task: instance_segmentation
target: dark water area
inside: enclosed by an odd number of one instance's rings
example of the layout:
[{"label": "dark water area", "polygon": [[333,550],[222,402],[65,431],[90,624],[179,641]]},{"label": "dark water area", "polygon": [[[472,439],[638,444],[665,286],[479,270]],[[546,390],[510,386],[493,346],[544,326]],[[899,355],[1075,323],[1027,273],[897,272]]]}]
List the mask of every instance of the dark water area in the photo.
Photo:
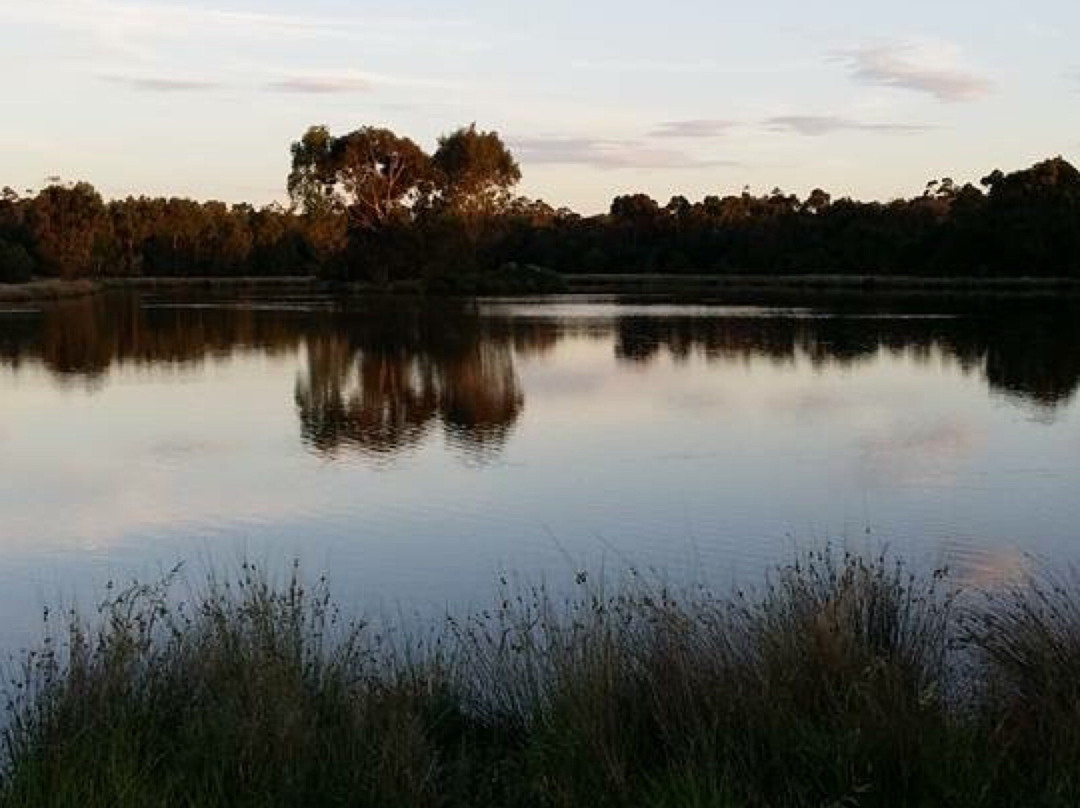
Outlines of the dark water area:
[{"label": "dark water area", "polygon": [[295,557],[312,573],[328,572],[340,601],[367,609],[439,610],[486,602],[500,572],[567,582],[577,570],[644,568],[677,583],[759,580],[767,566],[827,540],[859,549],[888,547],[919,565],[949,565],[962,581],[992,587],[1033,559],[1065,564],[1080,558],[1080,301],[1071,298],[919,297],[739,298],[688,304],[676,300],[572,297],[457,302],[380,299],[345,303],[327,297],[185,298],[124,294],[0,312],[0,646],[11,647],[35,636],[43,605],[60,599],[90,602],[106,581],[150,577],[182,560],[197,571],[246,558],[284,570]]}]

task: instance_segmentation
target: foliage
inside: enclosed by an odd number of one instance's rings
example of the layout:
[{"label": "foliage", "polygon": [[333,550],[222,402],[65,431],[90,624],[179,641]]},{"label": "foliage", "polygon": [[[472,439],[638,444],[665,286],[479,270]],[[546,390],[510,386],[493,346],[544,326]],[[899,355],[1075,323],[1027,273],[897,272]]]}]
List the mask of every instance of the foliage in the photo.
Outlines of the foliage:
[{"label": "foliage", "polygon": [[19,283],[28,281],[33,277],[34,263],[30,255],[22,245],[0,240],[0,283]]},{"label": "foliage", "polygon": [[432,160],[438,175],[438,185],[447,208],[467,217],[501,213],[509,201],[508,191],[521,180],[520,167],[497,133],[477,131],[475,123],[440,138]]},{"label": "foliage", "polygon": [[943,574],[919,577],[886,556],[867,560],[826,550],[774,571],[762,591],[721,597],[702,587],[678,594],[637,574],[615,590],[581,572],[578,593],[563,601],[544,588],[504,587],[493,608],[410,634],[383,622],[349,622],[333,604],[323,581],[307,588],[295,572],[280,588],[248,564],[235,576],[187,591],[176,581],[110,592],[93,626],[72,614],[65,633],[52,632],[12,679],[0,781],[0,806],[178,805],[645,806],[1060,806],[1077,803],[1080,742],[1076,733],[1080,578],[1051,583],[1031,578],[998,595],[961,601]]},{"label": "foliage", "polygon": [[295,203],[302,204],[308,213],[317,213],[327,209],[345,214],[351,228],[374,231],[402,218],[409,206],[422,193],[431,173],[430,159],[413,141],[382,128],[364,127],[339,137],[332,137],[325,127],[313,127],[292,147],[293,163],[288,182],[289,191]]},{"label": "foliage", "polygon": [[839,274],[998,277],[1080,277],[1080,173],[1060,156],[1010,174],[994,171],[977,186],[946,179],[931,181],[920,195],[884,203],[837,199],[818,187],[804,199],[777,189],[764,194],[708,195],[696,203],[677,195],[664,205],[642,193],[616,196],[607,213],[587,217],[513,195],[522,171],[498,133],[480,130],[473,124],[440,137],[432,155],[410,139],[384,128],[367,126],[336,136],[324,126],[310,127],[292,147],[287,187],[294,209],[141,197],[105,202],[89,184],[52,185],[25,199],[6,188],[0,198],[0,239],[24,247],[42,274],[67,278],[109,275],[272,275],[318,273],[331,280],[385,282],[435,278],[440,288],[469,287],[469,280],[509,263],[542,266],[561,273]]},{"label": "foliage", "polygon": [[301,274],[310,272],[336,252],[343,240],[334,222],[318,216],[297,216],[275,205],[259,209],[246,205],[229,205],[214,201],[201,203],[183,199],[133,197],[105,202],[86,182],[69,186],[53,184],[34,197],[0,199],[0,241],[6,240],[27,250],[41,275],[67,278],[103,276],[224,276]]},{"label": "foliage", "polygon": [[27,210],[26,225],[35,246],[38,259],[46,271],[67,278],[102,274],[102,257],[100,236],[105,217],[105,205],[97,191],[87,183],[80,182],[70,186],[50,185],[37,196]]}]

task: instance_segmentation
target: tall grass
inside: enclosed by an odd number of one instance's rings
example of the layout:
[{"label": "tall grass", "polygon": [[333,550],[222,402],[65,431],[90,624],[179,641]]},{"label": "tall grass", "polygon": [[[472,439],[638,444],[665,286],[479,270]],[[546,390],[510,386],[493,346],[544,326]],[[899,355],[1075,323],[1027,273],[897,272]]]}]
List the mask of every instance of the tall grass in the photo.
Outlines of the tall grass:
[{"label": "tall grass", "polygon": [[898,561],[821,552],[774,571],[758,591],[722,597],[702,588],[676,593],[635,576],[613,591],[580,576],[576,594],[558,599],[545,588],[506,588],[490,610],[455,618],[419,635],[344,618],[321,580],[308,589],[296,573],[279,585],[250,565],[189,590],[173,575],[160,584],[110,592],[92,621],[68,614],[12,676],[0,774],[0,806],[798,806],[1075,805],[1080,792],[1080,580],[1032,579],[1003,592],[961,602],[945,575],[914,576]]},{"label": "tall grass", "polygon": [[1043,571],[999,590],[983,594],[978,607],[967,616],[967,638],[976,655],[984,679],[982,720],[1003,777],[1026,784],[1031,799],[1054,805],[1080,805],[1080,571],[1074,568],[1061,572]]}]

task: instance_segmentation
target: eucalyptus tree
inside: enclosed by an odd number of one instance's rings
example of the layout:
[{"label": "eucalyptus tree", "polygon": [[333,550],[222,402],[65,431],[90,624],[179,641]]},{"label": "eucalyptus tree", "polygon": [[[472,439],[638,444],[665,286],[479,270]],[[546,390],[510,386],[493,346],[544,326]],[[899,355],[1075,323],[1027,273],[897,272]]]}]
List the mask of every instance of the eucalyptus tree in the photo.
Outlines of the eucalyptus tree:
[{"label": "eucalyptus tree", "polygon": [[288,190],[293,203],[301,208],[314,224],[345,220],[344,250],[340,267],[348,278],[360,273],[382,284],[395,275],[413,271],[411,264],[415,261],[417,233],[413,225],[413,206],[431,193],[433,172],[431,158],[414,142],[387,129],[368,126],[334,137],[324,125],[309,129],[292,147],[292,169],[288,179]]},{"label": "eucalyptus tree", "polygon": [[488,216],[500,213],[507,209],[511,201],[510,190],[521,180],[521,171],[517,162],[497,132],[479,131],[474,123],[441,137],[433,157],[437,185],[444,207],[466,217]]},{"label": "eucalyptus tree", "polygon": [[502,240],[514,200],[511,190],[521,179],[520,167],[497,132],[479,131],[474,123],[440,137],[433,157],[434,189],[424,212],[427,223],[428,243],[439,252],[437,272],[442,273],[449,269],[476,269],[498,259],[493,256],[494,246]]},{"label": "eucalyptus tree", "polygon": [[351,230],[375,231],[408,218],[412,205],[431,188],[432,166],[430,157],[413,141],[384,128],[364,127],[341,136],[333,136],[325,126],[317,126],[309,129],[292,147],[292,169],[288,179],[288,191],[293,202],[309,213],[345,213]]},{"label": "eucalyptus tree", "polygon": [[33,239],[38,259],[46,271],[66,278],[101,273],[101,248],[107,235],[106,207],[101,197],[91,184],[83,182],[66,185],[55,183],[45,188],[29,203],[27,213],[27,227]]}]

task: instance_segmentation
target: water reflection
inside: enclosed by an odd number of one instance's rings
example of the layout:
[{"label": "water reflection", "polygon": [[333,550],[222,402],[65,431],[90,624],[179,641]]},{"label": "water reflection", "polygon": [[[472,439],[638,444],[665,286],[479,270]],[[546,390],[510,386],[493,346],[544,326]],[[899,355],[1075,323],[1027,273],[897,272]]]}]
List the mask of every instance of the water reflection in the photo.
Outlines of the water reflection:
[{"label": "water reflection", "polygon": [[539,352],[554,343],[550,329],[520,328],[455,311],[433,309],[397,308],[376,315],[338,316],[336,328],[310,335],[306,341],[306,362],[295,389],[303,439],[317,450],[331,454],[350,449],[377,456],[391,455],[418,445],[438,423],[449,441],[476,459],[492,456],[504,445],[523,409],[524,398],[514,361],[515,351]]},{"label": "water reflection", "polygon": [[314,311],[298,315],[246,307],[205,304],[194,305],[148,304],[137,295],[109,295],[55,303],[38,312],[11,312],[0,315],[0,362],[15,369],[27,362],[40,362],[60,383],[100,384],[114,366],[134,364],[152,370],[173,366],[198,364],[215,357],[226,357],[235,353],[257,351],[267,355],[280,355],[297,349],[304,341],[305,321],[313,318]]},{"label": "water reflection", "polygon": [[817,369],[857,367],[885,355],[913,357],[918,363],[949,362],[966,374],[980,373],[990,387],[1049,421],[1080,387],[1080,308],[1075,301],[1030,303],[1006,300],[930,306],[884,315],[849,308],[830,312],[758,311],[669,307],[661,313],[602,304],[524,307],[525,313],[475,305],[375,301],[347,306],[323,299],[265,301],[244,305],[222,300],[166,301],[121,295],[61,303],[39,312],[9,313],[0,317],[0,362],[12,369],[39,362],[60,384],[105,385],[112,367],[132,364],[152,372],[207,362],[241,353],[296,355],[301,362],[294,390],[302,440],[311,450],[333,459],[351,451],[377,460],[408,451],[438,432],[469,461],[497,457],[522,415],[527,401],[518,369],[520,358],[552,351],[563,339],[585,335],[610,342],[617,361],[647,365],[668,356],[673,362],[743,363],[764,358],[780,367],[807,363]]},{"label": "water reflection", "polygon": [[595,301],[432,303],[383,300],[345,304],[328,298],[170,299],[119,295],[0,315],[0,645],[15,631],[32,631],[51,582],[73,587],[169,568],[178,561],[305,558],[311,570],[333,570],[340,591],[393,604],[428,599],[435,610],[473,598],[503,570],[531,577],[602,566],[617,555],[640,569],[660,569],[674,581],[759,580],[764,565],[787,559],[795,544],[867,535],[919,563],[954,565],[962,579],[989,584],[1010,578],[1023,556],[1072,559],[1080,513],[1079,307],[1072,301],[929,301],[889,308],[870,300],[798,310],[792,300],[771,308]]},{"label": "water reflection", "polygon": [[924,363],[943,358],[953,361],[965,372],[981,371],[991,389],[1045,410],[1044,416],[1071,400],[1080,385],[1080,307],[1073,303],[1026,305],[1001,303],[997,307],[958,311],[954,314],[867,315],[847,313],[815,315],[716,317],[617,317],[615,327],[615,356],[624,362],[649,363],[664,353],[679,362],[700,354],[708,361],[743,362],[764,357],[779,365],[793,365],[804,359],[818,369],[845,368],[873,362],[884,353],[894,356],[909,355]]}]

